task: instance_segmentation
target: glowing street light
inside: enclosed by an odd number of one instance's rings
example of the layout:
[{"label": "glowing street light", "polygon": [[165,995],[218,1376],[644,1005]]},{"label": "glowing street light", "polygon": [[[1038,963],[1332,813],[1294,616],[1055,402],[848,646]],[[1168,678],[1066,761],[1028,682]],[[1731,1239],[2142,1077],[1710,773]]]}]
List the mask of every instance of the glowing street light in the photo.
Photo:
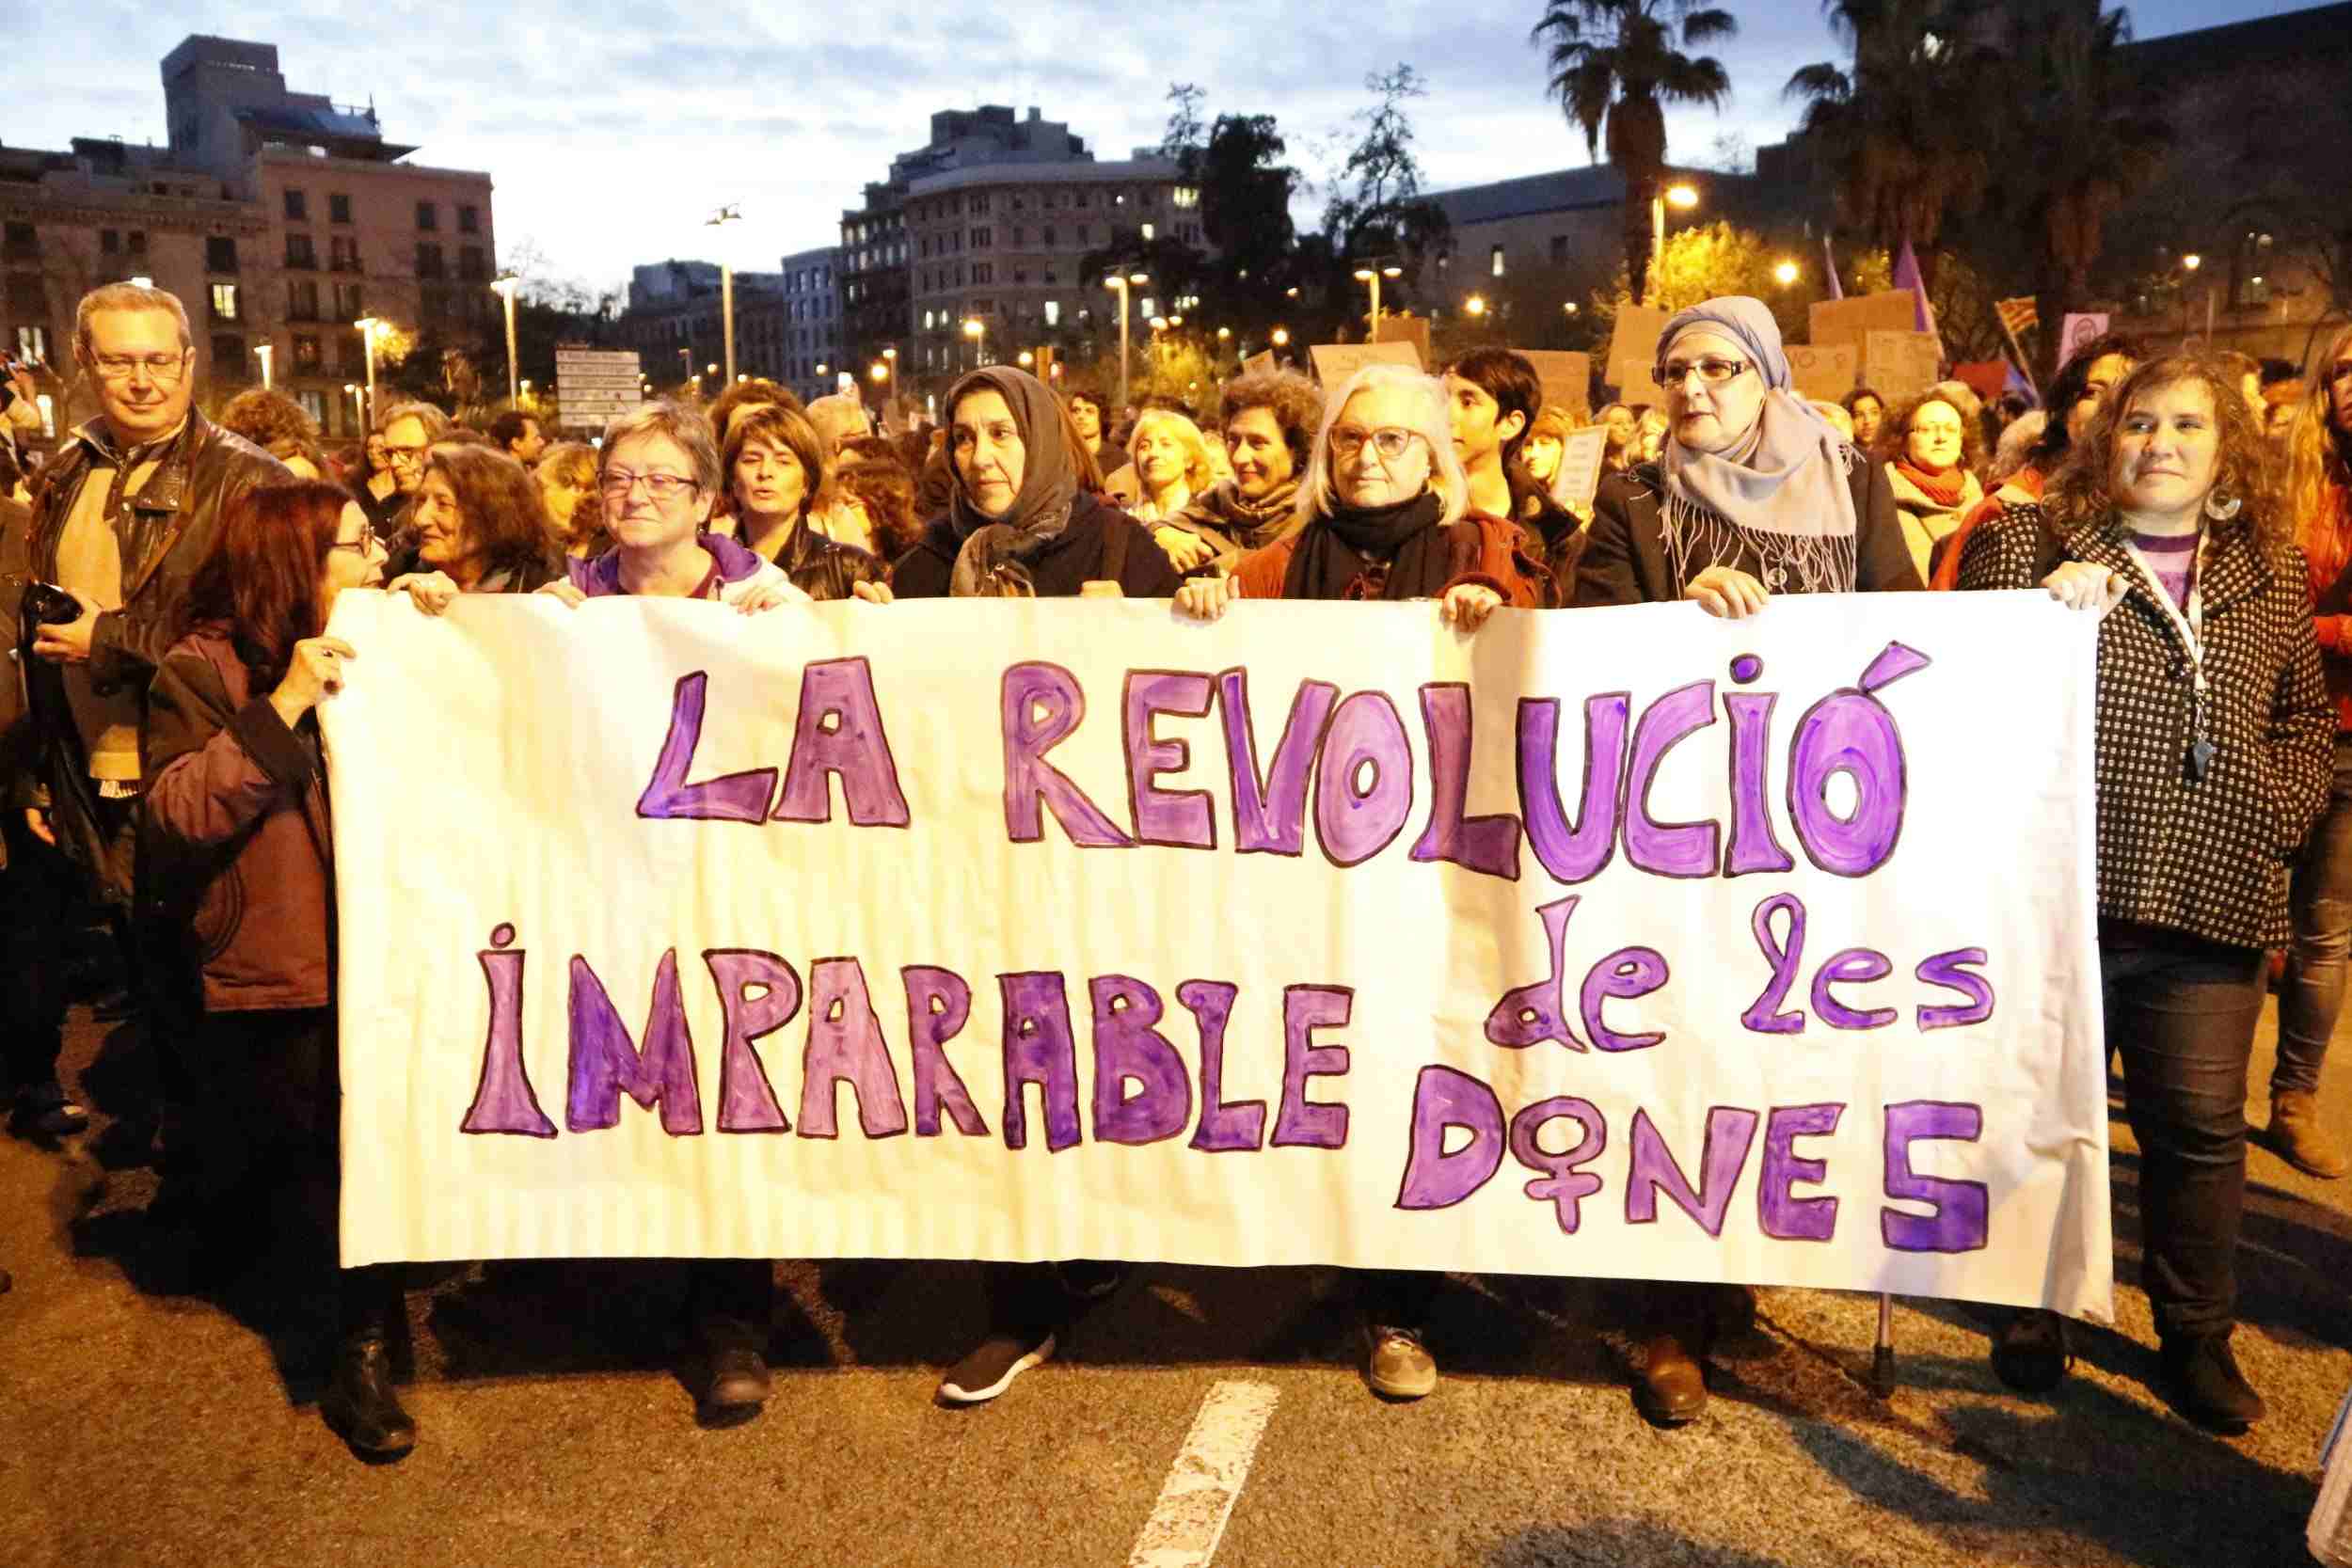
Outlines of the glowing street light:
[{"label": "glowing street light", "polygon": [[1469,315],[1474,318],[1482,317],[1486,313],[1486,306],[1482,294],[1472,293],[1465,302],[1464,309]]},{"label": "glowing street light", "polygon": [[962,325],[963,333],[973,341],[975,348],[975,368],[984,363],[985,348],[985,323],[976,316],[965,319]]},{"label": "glowing street light", "polygon": [[1776,282],[1784,287],[1791,285],[1796,281],[1800,274],[1800,268],[1793,260],[1783,260],[1773,268],[1773,277]]},{"label": "glowing street light", "polygon": [[269,389],[273,385],[272,374],[273,344],[264,342],[256,346],[252,351],[261,363],[263,389]]},{"label": "glowing street light", "polygon": [[1133,287],[1149,282],[1148,274],[1138,271],[1122,275],[1114,273],[1106,277],[1104,285],[1118,293],[1120,300],[1120,406],[1123,413],[1129,399],[1130,348],[1130,309]]},{"label": "glowing street light", "polygon": [[1271,342],[1278,347],[1287,346],[1291,340],[1291,336],[1286,327],[1277,326],[1271,335]]},{"label": "glowing street light", "polygon": [[366,373],[365,385],[366,398],[363,407],[363,424],[371,420],[379,410],[376,397],[374,344],[378,337],[389,329],[389,324],[373,316],[356,319],[353,325],[362,335],[365,353]]},{"label": "glowing street light", "polygon": [[1370,297],[1371,338],[1376,341],[1378,322],[1381,316],[1380,294],[1380,281],[1383,277],[1393,278],[1401,276],[1401,267],[1391,264],[1383,264],[1376,266],[1369,265],[1356,269],[1353,274],[1354,278],[1368,285]]},{"label": "glowing street light", "polygon": [[511,271],[493,280],[490,286],[502,299],[505,337],[509,374],[509,400],[511,404],[518,396],[516,314],[516,294],[518,279]]},{"label": "glowing street light", "polygon": [[1647,304],[1653,309],[1657,307],[1665,228],[1665,214],[1668,204],[1684,211],[1695,207],[1699,199],[1697,189],[1685,182],[1678,182],[1665,188],[1652,200],[1652,247],[1648,276]]}]

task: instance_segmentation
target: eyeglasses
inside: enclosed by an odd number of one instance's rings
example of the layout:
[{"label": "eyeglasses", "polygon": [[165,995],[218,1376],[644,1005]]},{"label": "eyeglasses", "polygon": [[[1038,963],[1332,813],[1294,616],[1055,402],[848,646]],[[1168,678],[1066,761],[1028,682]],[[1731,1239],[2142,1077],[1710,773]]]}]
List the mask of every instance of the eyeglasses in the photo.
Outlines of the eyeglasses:
[{"label": "eyeglasses", "polygon": [[358,554],[364,559],[389,552],[371,530],[353,540],[337,539],[330,547],[330,553],[334,550],[349,550]]},{"label": "eyeglasses", "polygon": [[1670,390],[1680,390],[1691,372],[1696,372],[1702,385],[1711,387],[1724,385],[1752,368],[1747,361],[1708,356],[1691,361],[1667,361],[1657,366],[1654,374],[1661,387]]},{"label": "eyeglasses", "polygon": [[429,449],[429,445],[400,446],[387,443],[382,447],[388,463],[405,466],[414,466],[421,463]]},{"label": "eyeglasses", "polygon": [[1351,425],[1333,428],[1329,435],[1329,442],[1335,456],[1344,460],[1355,457],[1369,441],[1379,459],[1391,461],[1403,457],[1415,440],[1422,438],[1419,432],[1401,427],[1385,427],[1369,432]]},{"label": "eyeglasses", "polygon": [[608,471],[601,479],[598,487],[605,497],[625,502],[642,482],[656,501],[665,503],[684,493],[699,489],[699,485],[692,480],[684,476],[658,472],[636,474],[615,469]]},{"label": "eyeglasses", "polygon": [[131,379],[143,368],[156,383],[167,385],[177,383],[184,372],[192,351],[184,350],[175,355],[159,354],[145,356],[98,355],[93,361],[100,375],[105,381],[118,382]]}]

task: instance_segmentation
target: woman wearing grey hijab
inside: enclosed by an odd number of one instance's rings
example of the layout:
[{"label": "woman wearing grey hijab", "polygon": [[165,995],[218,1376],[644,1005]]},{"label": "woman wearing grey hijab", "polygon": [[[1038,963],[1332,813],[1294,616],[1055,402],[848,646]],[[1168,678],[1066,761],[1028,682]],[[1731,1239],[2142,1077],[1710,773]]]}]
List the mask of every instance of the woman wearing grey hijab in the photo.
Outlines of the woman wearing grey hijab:
[{"label": "woman wearing grey hijab", "polygon": [[[1761,611],[1774,594],[1921,589],[1883,466],[1866,459],[1794,390],[1776,325],[1768,309],[1751,297],[1709,299],[1669,319],[1659,341],[1657,378],[1665,390],[1670,429],[1658,459],[1602,479],[1570,600],[1575,607],[1695,600],[1708,614],[1736,620]],[[1708,1395],[1701,1367],[1718,1291],[1692,1285],[1660,1284],[1643,1291],[1645,1323],[1635,1332],[1645,1353],[1633,1391],[1642,1413],[1659,1425],[1680,1425],[1701,1414]]]},{"label": "woman wearing grey hijab", "polygon": [[1772,594],[1918,589],[1922,586],[1903,541],[1887,480],[1795,392],[1775,322],[1764,304],[1731,295],[1708,301],[1674,315],[1661,333],[1656,356],[1671,428],[1658,461],[1603,479],[1571,600],[1577,607],[1693,599],[1711,614],[1737,619],[1760,610]]},{"label": "woman wearing grey hijab", "polygon": [[1090,582],[1116,582],[1126,597],[1166,597],[1172,594],[1180,577],[1148,531],[1118,509],[1084,492],[1064,420],[1053,393],[1034,377],[1008,366],[977,369],[956,383],[946,400],[948,453],[955,482],[946,515],[928,525],[919,543],[897,562],[891,582],[898,599],[1002,593],[1005,580],[1017,577],[1037,597],[1075,596]]}]

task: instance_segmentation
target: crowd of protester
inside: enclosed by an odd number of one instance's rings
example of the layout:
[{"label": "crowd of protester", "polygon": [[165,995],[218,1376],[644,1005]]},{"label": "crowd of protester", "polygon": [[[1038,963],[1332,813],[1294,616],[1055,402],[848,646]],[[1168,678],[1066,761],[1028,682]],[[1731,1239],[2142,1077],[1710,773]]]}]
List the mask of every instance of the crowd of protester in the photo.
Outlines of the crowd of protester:
[{"label": "crowd of protester", "polygon": [[[1237,599],[1429,600],[1466,636],[1502,610],[1692,601],[1710,616],[1747,618],[1782,594],[2039,588],[2099,622],[2096,724],[2098,955],[2109,1048],[2121,1057],[2142,1164],[2144,1268],[2172,1404],[2209,1429],[2242,1432],[2265,1412],[2231,1354],[2252,1037],[2267,986],[2280,998],[2267,1138],[2282,1158],[2322,1179],[2348,1168],[2315,1100],[2352,958],[2352,329],[2335,331],[2299,379],[2250,361],[2157,355],[2120,335],[2090,342],[2058,369],[2038,408],[1946,382],[1899,400],[1859,387],[1835,404],[1799,396],[1771,312],[1753,299],[1714,299],[1672,317],[1656,348],[1662,405],[1554,406],[1524,356],[1488,347],[1429,374],[1373,364],[1330,389],[1282,369],[1236,376],[1204,407],[1119,407],[1076,376],[1055,388],[1008,365],[976,369],[946,391],[939,428],[882,434],[853,394],[813,402],[749,377],[710,404],[655,402],[580,443],[510,412],[477,433],[425,401],[383,407],[363,442],[330,455],[298,404],[252,389],[202,415],[185,314],[169,293],[116,283],[81,301],[73,349],[101,409],[31,473],[0,444],[0,563],[18,660],[0,702],[8,1113],[16,1134],[55,1141],[89,1121],[58,1075],[72,934],[94,910],[112,933],[159,1085],[142,1137],[167,1176],[149,1217],[233,1254],[261,1192],[302,1196],[330,1234],[338,1123],[330,809],[315,717],[359,652],[325,631],[339,592],[380,585],[435,615],[471,593],[698,597],[758,615],[820,600],[986,596],[1168,598],[1175,615],[1214,621]],[[987,1321],[939,1388],[954,1403],[995,1398],[1124,1276],[1116,1259],[986,1268]],[[401,1320],[398,1270],[342,1270],[325,1418],[361,1453],[398,1454],[415,1441],[387,1353]],[[742,1420],[765,1402],[772,1270],[758,1260],[696,1260],[686,1267],[705,1415]],[[1720,1288],[1661,1285],[1643,1291],[1634,1397],[1662,1425],[1699,1417]],[[1429,1273],[1367,1270],[1354,1277],[1371,1387],[1407,1400],[1436,1387]],[[1991,1338],[1994,1371],[2021,1390],[2055,1388],[2072,1358],[2068,1324],[2049,1312],[2017,1312]],[[1563,457],[1580,430],[1602,430],[1597,489],[1577,493]],[[28,393],[0,386],[0,434],[21,426]]]}]

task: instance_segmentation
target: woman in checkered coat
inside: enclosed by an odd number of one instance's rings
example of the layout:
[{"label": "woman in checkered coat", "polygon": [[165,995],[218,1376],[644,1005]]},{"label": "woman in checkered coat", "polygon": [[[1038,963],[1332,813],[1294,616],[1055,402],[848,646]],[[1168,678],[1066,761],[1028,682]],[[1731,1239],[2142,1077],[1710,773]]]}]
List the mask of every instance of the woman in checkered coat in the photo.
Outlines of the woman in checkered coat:
[{"label": "woman in checkered coat", "polygon": [[[2207,360],[2175,356],[2142,365],[2122,383],[2035,504],[2011,508],[1970,536],[1961,563],[1962,589],[2044,588],[2068,607],[2099,616],[2096,741],[2099,947],[2108,1046],[2123,1058],[2128,1113],[2142,1153],[2143,1277],[2162,1341],[2165,1395],[2185,1417],[2217,1432],[2241,1433],[2265,1412],[2230,1352],[2245,1167],[2247,1069],[2264,994],[2265,951],[2288,941],[2288,870],[2328,794],[2332,730],[2293,518],[2280,503],[2259,431],[2230,373]],[[2051,1313],[2023,1313],[1997,1336],[1993,1363],[2007,1383],[2031,1390],[2055,1386],[2068,1364],[2063,1324]]]}]

